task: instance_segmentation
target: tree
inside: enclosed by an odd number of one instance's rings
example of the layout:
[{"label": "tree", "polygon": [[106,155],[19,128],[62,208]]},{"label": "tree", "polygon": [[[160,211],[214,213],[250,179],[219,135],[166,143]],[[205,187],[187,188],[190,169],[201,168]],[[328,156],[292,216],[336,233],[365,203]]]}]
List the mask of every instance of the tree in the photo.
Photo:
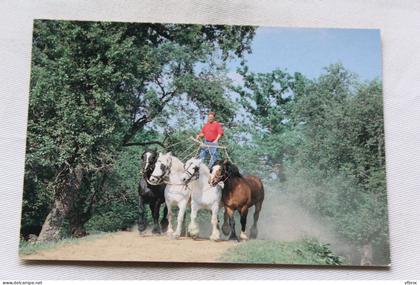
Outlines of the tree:
[{"label": "tree", "polygon": [[[297,73],[293,76],[279,69],[276,69],[268,73],[256,73],[249,70],[249,67],[244,64],[237,70],[243,79],[243,86],[233,86],[232,90],[240,95],[240,104],[250,116],[250,120],[247,124],[246,132],[252,135],[252,140],[237,152],[242,158],[241,160],[250,160],[261,164],[260,172],[270,173],[281,180],[285,180],[284,171],[284,161],[292,156],[299,143],[299,138],[296,134],[294,127],[291,123],[290,116],[290,109],[293,104],[294,97],[292,92],[295,82],[299,81],[301,75]],[[245,151],[248,147],[250,151]],[[248,155],[247,159],[243,155]]]},{"label": "tree", "polygon": [[372,251],[381,252],[388,239],[386,190],[385,183],[385,165],[382,93],[381,82],[374,80],[367,83],[360,82],[341,65],[332,65],[326,69],[326,73],[316,80],[307,83],[303,93],[296,97],[293,114],[294,125],[302,125],[303,142],[295,157],[294,172],[291,172],[300,186],[296,193],[306,206],[313,209],[335,225],[336,230],[347,240],[362,249],[362,263],[368,264],[374,262]]},{"label": "tree", "polygon": [[[53,196],[53,204],[37,240],[42,241],[58,239],[64,220],[69,218],[71,231],[78,229],[90,218],[95,203],[103,190],[102,184],[112,169],[116,157],[124,145],[139,143],[142,131],[176,98],[184,94],[201,107],[211,107],[213,103],[205,97],[210,91],[220,107],[224,107],[223,94],[211,92],[208,87],[220,88],[220,83],[197,72],[197,64],[218,56],[223,60],[241,56],[250,49],[249,45],[255,32],[253,27],[201,25],[146,24],[36,20],[34,26],[31,83],[28,129],[26,167],[32,174],[28,176],[27,185],[35,181],[44,185]],[[41,175],[46,176],[41,182],[36,178]]]}]

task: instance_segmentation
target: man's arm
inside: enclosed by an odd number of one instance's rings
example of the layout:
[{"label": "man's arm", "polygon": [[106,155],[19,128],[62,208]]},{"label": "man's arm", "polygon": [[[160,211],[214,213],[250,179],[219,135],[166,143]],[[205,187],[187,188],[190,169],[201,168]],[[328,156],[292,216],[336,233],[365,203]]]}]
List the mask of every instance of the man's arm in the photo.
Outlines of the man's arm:
[{"label": "man's arm", "polygon": [[223,135],[224,131],[222,127],[222,124],[220,123],[218,123],[218,134],[215,140],[214,141],[216,144],[222,135]]},{"label": "man's arm", "polygon": [[204,136],[203,132],[200,132],[196,137],[197,140]]}]

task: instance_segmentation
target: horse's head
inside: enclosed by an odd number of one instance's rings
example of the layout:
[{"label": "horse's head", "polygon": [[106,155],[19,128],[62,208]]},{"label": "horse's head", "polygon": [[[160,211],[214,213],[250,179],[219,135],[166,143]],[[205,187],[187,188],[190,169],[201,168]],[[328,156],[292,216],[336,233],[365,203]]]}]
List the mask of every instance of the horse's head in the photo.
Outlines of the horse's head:
[{"label": "horse's head", "polygon": [[202,163],[200,159],[195,158],[191,158],[185,163],[184,168],[184,172],[181,177],[181,180],[183,183],[187,183],[191,181],[191,180],[195,180],[198,179],[199,175],[199,171],[201,163]]},{"label": "horse's head", "polygon": [[165,154],[159,153],[152,173],[150,177],[150,182],[155,183],[163,183],[163,181],[168,179],[169,177],[170,172],[172,163],[172,156],[170,151],[169,153]]},{"label": "horse's head", "polygon": [[142,170],[144,174],[148,173],[152,171],[153,171],[157,157],[157,152],[154,148],[154,150],[145,150],[142,155],[141,157],[142,163]]},{"label": "horse's head", "polygon": [[209,184],[214,187],[215,186],[221,182],[225,182],[228,178],[233,177],[239,177],[243,176],[239,173],[239,171],[238,167],[229,161],[227,160],[217,160],[211,169],[211,173],[209,177]]},{"label": "horse's head", "polygon": [[225,180],[227,177],[226,169],[225,164],[228,161],[218,160],[217,160],[212,167],[210,171],[209,180],[209,184],[214,187],[215,186],[220,182]]}]

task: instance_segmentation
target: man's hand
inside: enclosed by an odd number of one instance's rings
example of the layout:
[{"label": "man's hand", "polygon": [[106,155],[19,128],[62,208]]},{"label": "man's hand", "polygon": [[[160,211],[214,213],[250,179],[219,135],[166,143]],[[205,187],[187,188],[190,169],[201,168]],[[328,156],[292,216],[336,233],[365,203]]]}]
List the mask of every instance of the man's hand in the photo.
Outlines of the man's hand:
[{"label": "man's hand", "polygon": [[200,132],[196,137],[197,140],[201,140],[199,139],[204,136],[204,134]]}]

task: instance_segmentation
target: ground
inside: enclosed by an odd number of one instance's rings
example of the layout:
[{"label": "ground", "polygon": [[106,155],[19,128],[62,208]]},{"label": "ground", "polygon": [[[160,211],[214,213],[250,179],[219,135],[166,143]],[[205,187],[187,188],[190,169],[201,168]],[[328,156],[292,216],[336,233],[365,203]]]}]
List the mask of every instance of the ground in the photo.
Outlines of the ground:
[{"label": "ground", "polygon": [[177,240],[171,240],[166,235],[156,236],[147,233],[141,237],[137,231],[129,232],[117,232],[79,241],[75,243],[67,243],[59,245],[46,249],[40,249],[31,254],[20,256],[25,260],[74,260],[127,261],[186,262],[218,262],[221,258],[224,252],[230,248],[237,246],[237,243],[233,241],[225,241],[215,242],[205,239],[192,240],[191,238],[183,237]]}]

